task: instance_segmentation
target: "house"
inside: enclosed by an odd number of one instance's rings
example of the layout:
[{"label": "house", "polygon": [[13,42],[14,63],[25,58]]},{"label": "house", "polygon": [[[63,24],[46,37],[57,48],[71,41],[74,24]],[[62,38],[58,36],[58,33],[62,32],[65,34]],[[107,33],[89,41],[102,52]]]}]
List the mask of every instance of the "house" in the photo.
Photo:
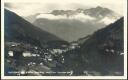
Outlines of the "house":
[{"label": "house", "polygon": [[44,65],[41,61],[40,65]]},{"label": "house", "polygon": [[78,43],[74,43],[76,42],[70,44],[73,46],[78,46]]},{"label": "house", "polygon": [[71,49],[80,48],[79,44],[76,42],[74,42],[70,44],[69,48]]},{"label": "house", "polygon": [[19,45],[20,45],[20,43],[12,42],[7,42],[6,44],[10,46],[11,47],[15,47]]},{"label": "house", "polygon": [[52,60],[52,55],[48,54],[46,56],[45,54],[45,59],[48,61],[52,61],[53,59]]},{"label": "house", "polygon": [[39,48],[37,47],[33,47],[37,50]]},{"label": "house", "polygon": [[27,52],[23,52],[22,56],[23,54],[23,57],[31,57],[32,55],[30,52],[26,51]]},{"label": "house", "polygon": [[13,51],[9,51],[8,54],[10,57],[13,57],[14,55]]},{"label": "house", "polygon": [[52,61],[53,59],[52,58],[48,58],[48,61]]},{"label": "house", "polygon": [[72,45],[70,45],[69,48],[71,49],[75,49],[76,47]]},{"label": "house", "polygon": [[31,62],[27,64],[29,65],[27,66],[32,66],[37,64],[35,62]]},{"label": "house", "polygon": [[53,49],[54,54],[55,53],[59,53],[60,55],[63,51],[60,49]]},{"label": "house", "polygon": [[120,55],[124,55],[124,53],[120,53]]},{"label": "house", "polygon": [[37,54],[31,54],[31,56],[35,57],[39,57],[41,55]]}]

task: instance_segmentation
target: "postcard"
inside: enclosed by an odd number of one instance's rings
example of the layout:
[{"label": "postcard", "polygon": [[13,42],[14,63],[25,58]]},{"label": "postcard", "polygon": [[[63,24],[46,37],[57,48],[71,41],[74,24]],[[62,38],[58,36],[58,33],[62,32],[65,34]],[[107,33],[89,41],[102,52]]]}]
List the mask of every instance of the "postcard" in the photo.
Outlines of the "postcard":
[{"label": "postcard", "polygon": [[3,0],[1,6],[1,49],[1,68],[2,72],[1,73],[2,79],[126,79],[127,77],[127,0]]}]

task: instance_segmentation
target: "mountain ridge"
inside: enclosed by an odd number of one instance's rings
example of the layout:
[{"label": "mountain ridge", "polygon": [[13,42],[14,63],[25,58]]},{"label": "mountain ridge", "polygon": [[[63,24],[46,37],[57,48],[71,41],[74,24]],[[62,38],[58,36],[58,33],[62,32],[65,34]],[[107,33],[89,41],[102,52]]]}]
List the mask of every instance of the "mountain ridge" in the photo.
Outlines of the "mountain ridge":
[{"label": "mountain ridge", "polygon": [[[31,42],[34,43],[35,42],[42,43],[42,44],[48,42],[48,41],[57,40],[63,40],[59,38],[54,35],[47,32],[37,27],[36,27],[27,21],[23,19],[23,18],[12,12],[6,9],[5,10],[5,17],[4,15],[5,19],[5,24],[4,22],[5,26],[5,42],[6,40],[9,41],[7,40],[11,41],[9,40],[13,41],[14,40]],[[30,40],[34,40],[34,42],[33,41]]]},{"label": "mountain ridge", "polygon": [[117,13],[116,13],[110,9],[99,6],[97,6],[97,7],[85,9],[81,8],[78,8],[74,10],[60,10],[62,9],[58,10],[52,10],[51,12],[45,13],[40,13],[34,14],[23,18],[25,19],[32,23],[34,22],[32,21],[35,21],[37,16],[41,15],[42,14],[47,14],[57,16],[64,16],[68,18],[74,17],[80,14],[87,15],[85,16],[90,16],[99,20],[103,19],[103,18],[107,17],[111,19],[111,18],[114,19],[120,19],[118,18],[122,16],[121,15]]},{"label": "mountain ridge", "polygon": [[124,73],[124,68],[123,64],[124,60],[123,49],[123,17],[122,17],[114,23],[107,26],[106,27],[99,30],[98,30],[91,35],[88,36],[80,39],[83,39],[79,41],[82,41],[80,42],[78,41],[77,43],[81,43],[80,45],[80,49],[76,49],[73,53],[73,51],[68,54],[65,55],[65,70],[69,71],[71,70],[73,71],[73,75],[77,76],[79,75],[104,76],[122,76]]},{"label": "mountain ridge", "polygon": [[99,18],[99,19],[107,16],[112,17],[112,15],[115,19],[117,16],[121,16],[120,15],[111,10],[107,8],[104,8],[100,6],[98,6],[94,8],[85,9],[79,8],[75,10],[54,10],[49,14],[57,15],[55,16],[60,15],[67,15],[65,16],[69,17],[73,15],[77,15],[76,14],[82,13],[86,15],[93,16],[91,17]]}]

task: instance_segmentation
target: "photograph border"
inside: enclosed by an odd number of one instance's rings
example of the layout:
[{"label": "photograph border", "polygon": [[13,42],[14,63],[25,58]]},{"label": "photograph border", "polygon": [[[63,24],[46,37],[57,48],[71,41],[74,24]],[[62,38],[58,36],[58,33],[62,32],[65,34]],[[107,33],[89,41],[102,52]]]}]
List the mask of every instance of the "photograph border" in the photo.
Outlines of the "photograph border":
[{"label": "photograph border", "polygon": [[[123,8],[124,22],[124,76],[5,76],[4,73],[4,4],[5,0],[3,0],[1,2],[1,79],[127,79],[127,0],[122,0],[124,3]],[[38,0],[27,0],[25,1],[30,1],[28,2],[33,1],[33,2],[40,1]],[[115,0],[115,2],[117,1],[119,0]],[[6,0],[8,2],[9,0]],[[39,0],[41,1],[43,1],[43,0]],[[12,1],[14,0],[11,0]]]}]

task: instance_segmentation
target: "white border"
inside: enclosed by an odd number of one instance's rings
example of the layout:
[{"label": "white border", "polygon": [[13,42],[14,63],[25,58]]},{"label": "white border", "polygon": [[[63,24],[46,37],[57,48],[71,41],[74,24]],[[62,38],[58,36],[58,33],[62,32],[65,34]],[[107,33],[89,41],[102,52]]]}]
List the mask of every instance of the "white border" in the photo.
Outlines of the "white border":
[{"label": "white border", "polygon": [[[4,57],[3,58],[2,56],[4,56],[4,2],[3,0],[1,2],[1,16],[2,14],[1,19],[1,73],[2,73],[1,75],[1,79],[127,79],[127,0],[122,0],[124,3],[124,13],[123,11],[124,15],[124,76],[4,76]],[[39,0],[37,0],[30,0],[30,1],[35,2]],[[25,2],[29,1],[29,0],[24,0]],[[17,0],[10,0],[12,1],[16,1]],[[7,3],[9,0],[6,0]],[[119,0],[114,0],[117,1]],[[18,0],[17,1],[19,2]]]}]

